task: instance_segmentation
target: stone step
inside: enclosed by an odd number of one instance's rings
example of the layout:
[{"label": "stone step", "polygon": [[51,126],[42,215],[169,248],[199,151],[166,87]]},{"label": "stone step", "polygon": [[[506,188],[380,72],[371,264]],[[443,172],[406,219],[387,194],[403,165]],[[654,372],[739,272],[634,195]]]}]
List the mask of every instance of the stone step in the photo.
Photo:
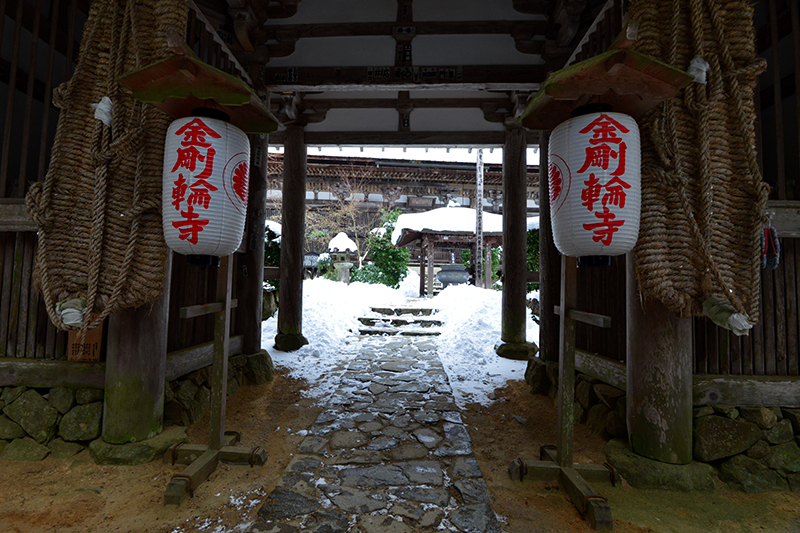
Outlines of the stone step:
[{"label": "stone step", "polygon": [[437,336],[441,334],[441,331],[430,329],[404,329],[389,327],[365,326],[359,327],[359,333],[362,335],[390,335],[413,336]]},{"label": "stone step", "polygon": [[429,316],[438,312],[438,309],[424,308],[400,307],[389,308],[387,307],[370,307],[373,312],[390,316],[410,315],[417,316]]},{"label": "stone step", "polygon": [[424,328],[438,326],[442,326],[442,321],[434,319],[404,318],[406,317],[389,318],[379,317],[361,317],[358,321],[367,326],[382,326],[385,324],[389,324],[394,327],[411,326],[416,326]]}]

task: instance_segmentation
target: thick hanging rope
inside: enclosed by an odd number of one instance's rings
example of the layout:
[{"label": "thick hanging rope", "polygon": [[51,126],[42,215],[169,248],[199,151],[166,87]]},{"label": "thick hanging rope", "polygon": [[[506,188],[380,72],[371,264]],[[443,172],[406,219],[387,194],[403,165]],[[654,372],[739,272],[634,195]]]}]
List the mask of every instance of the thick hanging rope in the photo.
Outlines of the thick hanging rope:
[{"label": "thick hanging rope", "polygon": [[761,179],[756,157],[753,96],[757,76],[766,66],[756,55],[751,3],[745,0],[674,0],[663,2],[637,0],[631,4],[631,17],[640,23],[637,50],[687,71],[693,58],[700,56],[708,63],[707,84],[693,83],[673,99],[655,109],[640,121],[642,132],[642,218],[640,236],[635,252],[640,289],[644,297],[658,299],[682,317],[701,316],[704,301],[713,295],[727,299],[737,311],[758,320],[760,287],[760,240],[768,189]]},{"label": "thick hanging rope", "polygon": [[[99,0],[92,3],[84,29],[78,63],[73,77],[54,91],[53,103],[61,109],[49,168],[44,181],[33,185],[25,199],[30,216],[39,227],[34,279],[52,321],[60,329],[76,329],[62,320],[59,303],[76,299],[85,302],[86,309],[80,329],[82,333],[101,324],[109,314],[154,301],[163,291],[167,250],[162,234],[160,204],[164,136],[170,119],[164,114],[133,99],[121,91],[115,80],[129,72],[169,56],[168,35],[185,35],[188,7],[186,0]],[[110,125],[96,119],[92,105],[98,103],[106,95],[112,102]]]}]

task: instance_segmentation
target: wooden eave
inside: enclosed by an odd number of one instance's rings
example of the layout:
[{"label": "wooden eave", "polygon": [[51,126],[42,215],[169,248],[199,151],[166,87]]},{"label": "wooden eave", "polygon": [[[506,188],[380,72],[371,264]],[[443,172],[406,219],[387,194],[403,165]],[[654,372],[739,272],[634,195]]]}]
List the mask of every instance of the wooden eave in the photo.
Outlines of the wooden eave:
[{"label": "wooden eave", "polygon": [[231,123],[248,133],[269,133],[275,131],[281,124],[264,103],[244,81],[213,67],[190,55],[176,54],[168,58],[128,74],[118,80],[120,86],[129,91],[135,99],[154,105],[174,118],[190,116],[193,109],[200,107],[214,107],[227,113],[231,118]]},{"label": "wooden eave", "polygon": [[611,49],[601,54],[551,74],[544,83],[518,119],[519,123],[531,130],[551,130],[569,117],[573,109],[587,103],[600,102],[610,104],[615,112],[624,113],[636,118],[659,103],[675,96],[679,90],[695,79],[687,73],[644,55],[628,49]]}]

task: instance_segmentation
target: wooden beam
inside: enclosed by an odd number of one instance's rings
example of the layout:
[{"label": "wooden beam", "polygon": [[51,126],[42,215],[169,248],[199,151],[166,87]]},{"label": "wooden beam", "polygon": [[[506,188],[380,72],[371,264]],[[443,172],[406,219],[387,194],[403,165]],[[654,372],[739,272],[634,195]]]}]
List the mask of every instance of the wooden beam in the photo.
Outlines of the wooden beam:
[{"label": "wooden beam", "polygon": [[789,238],[800,238],[800,202],[794,201],[769,201],[767,207],[767,214],[770,218],[773,227],[777,230],[780,237]]},{"label": "wooden beam", "polygon": [[293,25],[285,24],[265,26],[267,39],[281,41],[284,36],[294,39],[307,38],[393,36],[406,32],[406,28],[412,28],[415,35],[479,35],[483,34],[504,35],[523,33],[534,35],[543,35],[548,29],[548,22],[526,20],[522,21],[493,20],[489,21],[415,21],[406,23],[390,22],[334,23],[298,24]]},{"label": "wooden beam", "polygon": [[0,199],[0,232],[37,231],[38,227],[29,217],[25,206],[24,199]]},{"label": "wooden beam", "polygon": [[[166,381],[171,381],[192,372],[208,366],[212,364],[213,354],[213,341],[167,354]],[[243,337],[240,335],[230,337],[229,344],[231,354],[241,354]]]},{"label": "wooden beam", "polygon": [[778,406],[796,408],[800,408],[800,377],[794,376],[736,376],[694,375],[693,380],[693,404],[698,405],[726,404],[738,406],[765,407]]},{"label": "wooden beam", "polygon": [[536,91],[545,79],[550,69],[547,65],[454,65],[401,67],[387,66],[369,67],[270,67],[263,70],[263,82],[275,92],[342,90],[416,90],[421,88],[459,90],[507,90]]},{"label": "wooden beam", "polygon": [[625,364],[604,357],[599,355],[580,350],[576,350],[576,361],[575,366],[576,370],[601,380],[606,383],[624,391],[627,389],[626,377],[627,373]]},{"label": "wooden beam", "polygon": [[[207,315],[221,311],[224,307],[224,303],[216,302],[217,303],[203,304],[180,308],[180,318],[184,319]],[[231,308],[236,308],[238,305],[238,300],[231,300]]]},{"label": "wooden beam", "polygon": [[[576,321],[602,328],[611,328],[611,317],[607,316],[578,310],[570,309],[567,315],[570,318]],[[555,306],[554,309],[555,314],[561,316],[561,306]]]},{"label": "wooden beam", "polygon": [[[377,145],[430,145],[468,147],[502,147],[504,142],[504,131],[480,131],[474,132],[444,131],[440,132],[430,131],[425,132],[419,131],[404,132],[392,131],[355,131],[351,132],[305,132],[306,145],[358,145],[362,146]],[[286,136],[285,132],[278,132],[269,135],[271,144],[284,145]]]},{"label": "wooden beam", "polygon": [[573,467],[562,467],[559,478],[562,486],[578,510],[589,522],[594,531],[611,531],[613,527],[613,520],[610,507],[606,499],[598,494],[581,476]]},{"label": "wooden beam", "polygon": [[[496,98],[417,98],[404,101],[408,103],[415,109],[425,108],[444,109],[481,108],[487,104],[503,106],[510,111],[514,108],[511,101],[503,96]],[[306,105],[322,104],[331,109],[396,109],[399,99],[391,98],[343,98],[339,99],[315,98],[306,98],[304,101]]]},{"label": "wooden beam", "polygon": [[220,454],[219,450],[208,450],[202,454],[200,458],[195,461],[180,474],[172,478],[167,487],[165,494],[164,505],[179,505],[183,503],[203,481],[205,481],[216,468],[219,462]]},{"label": "wooden beam", "polygon": [[105,363],[71,362],[66,361],[40,360],[11,357],[1,357],[0,362],[0,386],[14,386],[23,385],[33,388],[48,388],[65,386],[75,388],[90,388],[103,389],[105,384]]}]

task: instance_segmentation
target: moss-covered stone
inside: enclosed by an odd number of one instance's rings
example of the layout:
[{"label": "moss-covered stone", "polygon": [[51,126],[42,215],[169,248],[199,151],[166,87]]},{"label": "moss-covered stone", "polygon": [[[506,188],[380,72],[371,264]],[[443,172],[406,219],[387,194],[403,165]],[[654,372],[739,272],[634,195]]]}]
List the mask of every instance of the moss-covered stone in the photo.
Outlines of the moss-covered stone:
[{"label": "moss-covered stone", "polygon": [[693,409],[693,418],[700,418],[706,416],[713,415],[715,411],[714,411],[713,407],[709,406],[702,406]]},{"label": "moss-covered stone", "polygon": [[142,464],[156,460],[162,456],[170,447],[188,440],[185,427],[175,426],[166,429],[159,435],[153,438],[134,443],[122,444],[109,444],[100,439],[92,441],[89,446],[90,455],[97,464],[131,465]]},{"label": "moss-covered stone", "polygon": [[103,407],[103,402],[96,402],[88,404],[79,405],[70,410],[63,418],[59,426],[59,435],[66,441],[87,441],[95,439],[100,436]]},{"label": "moss-covered stone", "polygon": [[738,455],[720,463],[719,472],[720,479],[747,493],[755,493],[788,489],[788,482],[774,470],[768,467],[759,461],[750,458],[744,455]]},{"label": "moss-covered stone", "polygon": [[76,400],[79,405],[82,405],[100,401],[102,401],[104,397],[104,391],[101,389],[87,388],[83,388],[76,391]]},{"label": "moss-covered stone", "polygon": [[766,461],[767,465],[774,469],[782,471],[786,473],[800,473],[800,447],[793,441],[784,443],[771,447],[766,457]]},{"label": "moss-covered stone", "polygon": [[764,438],[771,444],[781,444],[793,440],[794,436],[791,423],[789,420],[784,419],[776,424],[770,429],[764,431]]},{"label": "moss-covered stone", "polygon": [[762,459],[769,453],[770,449],[769,443],[764,440],[760,440],[749,448],[746,452],[747,456],[753,459]]},{"label": "moss-covered stone", "polygon": [[695,420],[693,454],[696,460],[708,462],[742,453],[762,438],[762,432],[755,424],[742,420],[735,420],[722,416],[707,416]]},{"label": "moss-covered stone", "polygon": [[771,409],[764,407],[741,407],[739,410],[742,418],[757,425],[760,429],[769,429],[775,426],[778,420],[777,416]]},{"label": "moss-covered stone", "polygon": [[608,433],[606,429],[608,415],[612,411],[605,405],[601,403],[595,405],[590,409],[589,409],[586,423],[588,428],[594,434],[602,438],[608,438]]},{"label": "moss-covered stone", "polygon": [[27,391],[27,387],[23,385],[22,386],[12,387],[5,387],[0,395],[0,399],[7,405],[11,404],[25,392]]},{"label": "moss-covered stone", "polygon": [[0,455],[0,460],[17,461],[41,461],[50,454],[50,449],[30,438],[26,437],[27,438],[17,439],[13,441],[5,447]]},{"label": "moss-covered stone", "polygon": [[51,456],[56,459],[66,459],[78,454],[86,448],[84,445],[72,442],[65,442],[63,439],[55,438],[47,445],[51,452]]},{"label": "moss-covered stone", "polygon": [[265,349],[260,351],[246,356],[245,359],[246,363],[243,368],[246,376],[251,382],[257,385],[273,381],[275,372],[273,362],[269,354]]},{"label": "moss-covered stone", "polygon": [[739,411],[734,407],[729,405],[723,404],[717,404],[713,406],[715,412],[720,415],[726,417],[730,419],[735,419],[739,417]]},{"label": "moss-covered stone", "polygon": [[73,389],[66,387],[57,387],[50,390],[48,400],[53,407],[62,415],[67,413],[76,403],[75,392]]},{"label": "moss-covered stone", "polygon": [[611,440],[606,445],[605,452],[609,462],[631,486],[638,488],[653,488],[673,490],[686,492],[711,490],[715,487],[714,476],[714,469],[709,465],[703,463],[693,462],[686,465],[679,465],[660,462],[640,456],[634,453],[618,440]]},{"label": "moss-covered stone", "polygon": [[26,433],[21,426],[4,415],[0,415],[0,439],[8,440],[12,440],[25,437]]},{"label": "moss-covered stone", "polygon": [[540,394],[546,394],[551,384],[547,375],[545,363],[540,358],[533,358],[528,361],[525,373],[525,381],[530,386],[533,393]]},{"label": "moss-covered stone", "polygon": [[800,409],[793,409],[783,408],[782,413],[785,419],[789,420],[792,426],[794,433],[800,433]]},{"label": "moss-covered stone", "polygon": [[36,390],[28,390],[23,393],[12,403],[4,409],[5,414],[12,420],[21,426],[24,431],[39,443],[48,443],[56,433],[59,414]]}]

